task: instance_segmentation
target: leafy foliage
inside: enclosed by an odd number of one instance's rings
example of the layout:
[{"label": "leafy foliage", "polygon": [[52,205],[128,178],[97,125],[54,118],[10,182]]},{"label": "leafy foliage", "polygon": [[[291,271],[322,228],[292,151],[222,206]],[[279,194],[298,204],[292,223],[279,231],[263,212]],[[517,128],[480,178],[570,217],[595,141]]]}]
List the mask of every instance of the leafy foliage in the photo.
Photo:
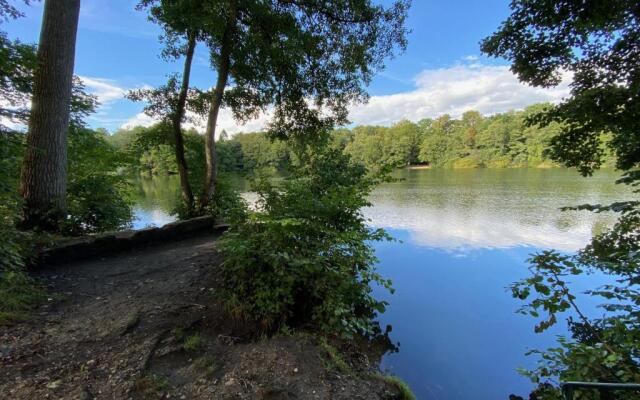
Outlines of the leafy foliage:
[{"label": "leafy foliage", "polygon": [[388,7],[375,4],[369,0],[342,0],[329,2],[322,0],[301,1],[277,0],[263,1],[249,0],[211,1],[206,8],[203,30],[211,52],[211,63],[220,74],[228,64],[228,75],[235,85],[221,93],[224,107],[231,109],[237,121],[245,121],[272,104],[275,108],[270,132],[277,137],[303,137],[346,121],[346,109],[351,102],[364,100],[367,96],[364,88],[376,71],[382,68],[384,59],[406,46],[406,29],[404,25],[409,2],[404,0],[396,0]]},{"label": "leafy foliage", "polygon": [[[4,260],[0,266],[0,325],[7,324],[24,318],[34,305],[43,300],[44,296],[44,292],[30,276],[25,271],[21,259],[24,257],[22,244],[15,239],[21,233],[14,231],[8,231],[6,225],[0,231],[5,236],[6,240],[0,247],[0,255]],[[25,236],[17,238],[23,239]]]},{"label": "leafy foliage", "polygon": [[[10,130],[15,125],[25,122],[28,116],[27,106],[32,87],[32,72],[36,65],[36,57],[35,46],[22,43],[18,40],[10,40],[4,31],[0,31],[0,97],[4,100],[0,106],[0,131],[5,132]],[[22,16],[18,9],[5,0],[0,0],[0,23],[8,19],[15,19]]]},{"label": "leafy foliage", "polygon": [[[137,126],[130,129],[121,129],[107,137],[107,141],[121,152],[127,155],[127,162],[130,169],[144,173],[159,174],[176,174],[177,168],[173,146],[171,127],[166,123],[159,123],[148,127]],[[201,179],[204,172],[204,138],[196,131],[192,129],[183,132],[185,147],[185,156],[190,166],[190,179],[195,187],[201,186]]]},{"label": "leafy foliage", "polygon": [[[389,7],[373,4],[371,0],[344,1],[232,0],[190,1],[140,0],[138,8],[149,10],[150,18],[163,27],[166,46],[163,55],[171,59],[185,54],[183,83],[178,91],[176,78],[170,78],[168,84],[158,89],[133,92],[132,98],[150,100],[145,112],[172,119],[177,140],[175,145],[184,198],[190,211],[195,199],[189,185],[186,163],[181,155],[180,123],[185,114],[185,100],[194,97],[198,99],[196,113],[209,109],[205,136],[206,172],[198,201],[200,212],[214,196],[217,170],[215,147],[216,128],[220,108],[228,108],[239,123],[251,119],[273,107],[273,114],[268,130],[272,137],[306,139],[317,139],[313,134],[331,129],[334,125],[347,123],[347,105],[365,100],[367,96],[365,88],[377,70],[382,69],[385,58],[406,47],[406,30],[404,24],[409,4],[409,0],[394,0]],[[209,47],[211,65],[217,75],[215,87],[206,94],[188,88],[188,78],[195,45],[199,40]],[[193,97],[186,92],[197,92]]]},{"label": "leafy foliage", "polygon": [[563,122],[562,132],[553,139],[553,158],[576,168],[586,175],[601,165],[604,152],[599,138],[608,132],[612,137],[607,143],[617,157],[617,167],[627,170],[640,162],[640,130],[638,126],[640,115],[640,8],[635,0],[590,1],[570,0],[546,0],[524,1],[512,1],[512,13],[499,30],[483,42],[482,50],[489,55],[503,57],[512,61],[512,69],[522,81],[538,86],[547,87],[557,85],[565,73],[572,73],[571,98],[537,116],[533,121],[547,124],[552,121]]},{"label": "leafy foliage", "polygon": [[16,223],[20,213],[20,202],[16,189],[18,184],[21,159],[23,147],[21,134],[14,132],[0,130],[0,171],[4,171],[0,176],[0,236],[2,240],[0,244],[0,325],[22,318],[34,304],[42,299],[44,293],[37,286],[35,281],[24,271],[25,263],[33,253],[32,246],[35,241],[33,234],[16,230]]},{"label": "leafy foliage", "polygon": [[[542,0],[524,1],[512,1],[512,13],[499,30],[483,42],[483,51],[494,56],[503,56],[512,61],[512,69],[524,82],[543,87],[558,85],[564,72],[573,73],[571,97],[530,117],[528,122],[546,125],[559,121],[561,130],[550,141],[550,157],[587,175],[601,166],[608,151],[616,156],[616,166],[627,172],[619,182],[637,187],[640,177],[637,169],[640,164],[640,72],[639,32],[640,12],[637,2],[624,0],[602,2],[569,0],[556,1]],[[537,369],[523,372],[539,384],[536,395],[551,399],[561,399],[556,380],[623,382],[640,382],[640,287],[639,267],[640,211],[638,200],[604,205],[587,205],[574,208],[600,212],[618,212],[619,220],[610,230],[594,237],[586,247],[574,255],[566,255],[553,251],[547,251],[534,255],[531,260],[532,276],[511,286],[513,296],[527,302],[520,311],[537,318],[544,312],[543,319],[536,325],[536,331],[543,331],[557,322],[559,313],[570,310],[579,317],[577,321],[571,317],[567,318],[572,338],[559,337],[558,347],[532,353],[540,355]],[[596,271],[602,273],[613,281],[583,294],[602,299],[603,316],[592,317],[583,313],[569,283],[572,277],[588,274]],[[618,399],[634,399],[638,394],[615,394]],[[594,393],[580,392],[581,399],[599,398]]]},{"label": "leafy foliage", "polygon": [[276,330],[283,326],[314,326],[324,331],[346,335],[375,332],[378,326],[373,322],[374,315],[385,310],[385,303],[377,301],[371,294],[371,282],[390,289],[390,283],[375,272],[374,264],[376,260],[369,242],[390,239],[385,231],[368,228],[360,209],[369,205],[367,195],[383,176],[369,176],[365,168],[353,162],[339,150],[324,146],[318,149],[300,149],[300,164],[291,170],[291,175],[277,186],[267,180],[258,181],[255,189],[259,197],[257,211],[250,213],[246,220],[233,226],[221,241],[219,246],[225,257],[222,267],[220,286],[227,306],[238,317],[259,321],[266,330]]},{"label": "leafy foliage", "polygon": [[104,133],[83,128],[75,128],[70,130],[69,141],[69,174],[67,208],[67,218],[62,224],[62,233],[70,235],[78,235],[123,229],[129,227],[132,219],[132,200],[130,184],[118,170],[125,167],[126,162],[117,150],[107,142]]},{"label": "leafy foliage", "polygon": [[[232,184],[230,177],[226,174],[221,174],[218,178],[216,192],[212,200],[204,211],[205,213],[214,217],[215,221],[219,223],[234,224],[243,222],[246,219],[248,206],[246,202]],[[181,219],[187,219],[193,217],[185,207],[183,202],[177,202],[178,206],[173,209],[171,213]]]},{"label": "leafy foliage", "polygon": [[[179,105],[180,89],[180,76],[174,74],[169,76],[166,84],[154,89],[139,89],[130,91],[127,95],[127,98],[133,101],[144,101],[146,104],[143,112],[149,116],[163,119],[165,124],[168,124],[174,116]],[[197,122],[197,116],[205,113],[208,104],[206,94],[196,88],[188,88],[185,108],[182,112],[181,122]],[[186,114],[186,111],[190,111],[194,114]]]},{"label": "leafy foliage", "polygon": [[[35,303],[42,298],[42,292],[36,288],[35,283],[24,270],[25,263],[31,252],[32,235],[28,233],[17,230],[15,226],[19,208],[18,194],[10,190],[11,186],[7,184],[4,175],[0,179],[0,229],[0,234],[2,238],[0,245],[0,325],[20,318]],[[0,136],[0,151],[5,150],[4,136]],[[0,163],[7,165],[4,157]]]},{"label": "leafy foliage", "polygon": [[216,191],[213,200],[209,206],[209,214],[213,215],[218,221],[233,224],[243,223],[247,217],[247,211],[248,207],[247,203],[233,186],[229,177],[225,175],[221,175],[218,179]]},{"label": "leafy foliage", "polygon": [[[640,284],[638,255],[640,251],[640,212],[636,207],[623,208],[620,219],[610,230],[592,239],[591,243],[576,255],[563,255],[553,251],[546,251],[531,257],[532,276],[512,285],[513,296],[529,302],[519,311],[537,318],[544,312],[544,319],[537,324],[536,331],[541,332],[558,322],[558,314],[569,310],[578,316],[578,320],[567,319],[573,338],[559,337],[559,347],[530,353],[540,355],[539,366],[532,371],[523,371],[549,393],[555,393],[554,398],[561,398],[557,388],[550,384],[557,378],[563,381],[639,382],[640,378],[640,307]],[[601,306],[604,314],[600,317],[592,318],[582,312],[577,303],[576,296],[570,289],[570,281],[572,277],[588,274],[597,271],[613,279],[611,283],[586,291],[585,295],[602,298],[604,302]],[[631,394],[626,397],[616,397],[622,399],[635,397]],[[599,207],[599,211],[611,208]]]}]

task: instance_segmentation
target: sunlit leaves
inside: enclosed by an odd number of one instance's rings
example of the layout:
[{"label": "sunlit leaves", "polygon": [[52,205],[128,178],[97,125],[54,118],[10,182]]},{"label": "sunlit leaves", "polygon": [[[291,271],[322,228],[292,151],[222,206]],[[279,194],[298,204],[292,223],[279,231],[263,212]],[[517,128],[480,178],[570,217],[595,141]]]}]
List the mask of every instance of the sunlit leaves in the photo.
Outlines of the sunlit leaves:
[{"label": "sunlit leaves", "polygon": [[378,328],[373,319],[376,314],[384,311],[386,304],[373,298],[370,285],[374,283],[391,290],[391,282],[378,274],[374,269],[375,257],[369,242],[390,239],[384,230],[369,228],[360,209],[369,205],[367,194],[384,177],[368,175],[366,169],[352,162],[338,150],[327,147],[299,149],[298,160],[287,179],[276,184],[268,180],[259,180],[254,189],[258,193],[257,212],[251,213],[245,222],[232,227],[219,245],[225,256],[222,268],[222,283],[225,301],[230,310],[242,317],[260,321],[267,330],[284,326],[313,326],[330,333],[349,335],[357,333],[374,333]]},{"label": "sunlit leaves", "polygon": [[[561,130],[551,141],[549,155],[555,160],[578,170],[582,175],[589,175],[601,166],[608,153],[616,155],[616,166],[627,173],[619,182],[637,187],[640,176],[635,169],[640,163],[640,13],[637,2],[629,0],[598,1],[562,0],[516,0],[511,3],[512,13],[497,32],[483,42],[482,50],[489,55],[507,57],[512,63],[512,69],[524,82],[543,87],[558,85],[563,74],[572,73],[571,96],[559,104],[541,111],[528,122],[545,125],[561,121]],[[585,205],[572,208],[597,212],[616,212],[620,214],[618,222],[609,230],[594,237],[589,245],[575,255],[562,255],[552,251],[541,252],[531,259],[532,276],[511,286],[513,296],[527,302],[521,311],[539,318],[541,311],[545,314],[535,331],[543,331],[558,321],[558,314],[571,309],[579,320],[568,319],[573,339],[559,338],[559,346],[539,353],[539,367],[526,373],[539,385],[537,391],[547,398],[559,398],[558,381],[638,382],[640,375],[640,330],[639,265],[640,214],[638,201],[625,201],[606,205]],[[583,313],[570,286],[570,280],[591,271],[597,271],[614,281],[583,293],[603,299],[603,315],[591,316]],[[616,398],[630,399],[637,395],[616,394]],[[581,393],[579,398],[592,399],[592,393]]]},{"label": "sunlit leaves", "polygon": [[[563,122],[561,133],[553,139],[551,156],[557,161],[578,169],[587,176],[600,167],[608,149],[617,156],[617,167],[628,170],[640,162],[640,53],[640,12],[634,0],[598,1],[562,0],[532,0],[511,2],[512,13],[497,32],[483,41],[482,51],[492,56],[504,57],[512,62],[512,69],[521,80],[536,86],[548,87],[557,85],[564,74],[572,74],[571,97],[540,114],[537,122],[547,124],[553,121]],[[602,135],[610,135],[606,150],[601,144]]]}]

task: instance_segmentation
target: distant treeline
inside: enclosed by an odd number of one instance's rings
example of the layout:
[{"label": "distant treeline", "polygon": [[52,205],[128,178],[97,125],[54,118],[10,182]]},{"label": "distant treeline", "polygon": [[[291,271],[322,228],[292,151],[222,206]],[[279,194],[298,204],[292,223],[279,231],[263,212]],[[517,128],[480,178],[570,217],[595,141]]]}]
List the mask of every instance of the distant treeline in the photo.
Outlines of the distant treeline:
[{"label": "distant treeline", "polygon": [[[554,165],[545,152],[551,138],[558,133],[560,127],[557,123],[546,127],[530,126],[526,123],[527,118],[543,109],[545,104],[537,104],[520,111],[513,111],[486,117],[475,111],[467,111],[458,120],[446,115],[433,119],[423,119],[416,123],[404,120],[390,127],[374,126],[358,126],[352,129],[339,129],[333,132],[333,145],[341,148],[355,160],[372,168],[389,164],[396,166],[422,165],[437,168],[497,168],[520,167],[549,167]],[[269,139],[266,134],[259,132],[238,134],[229,139],[224,131],[217,145],[218,164],[221,171],[251,172],[268,169],[276,171],[284,169],[288,164],[292,155],[285,142]],[[149,128],[139,127],[118,131],[111,136],[110,140],[115,146],[127,150],[141,170],[153,173],[176,172],[175,159],[169,133],[160,124]],[[190,166],[204,165],[203,137],[194,130],[185,132],[187,157]]]}]

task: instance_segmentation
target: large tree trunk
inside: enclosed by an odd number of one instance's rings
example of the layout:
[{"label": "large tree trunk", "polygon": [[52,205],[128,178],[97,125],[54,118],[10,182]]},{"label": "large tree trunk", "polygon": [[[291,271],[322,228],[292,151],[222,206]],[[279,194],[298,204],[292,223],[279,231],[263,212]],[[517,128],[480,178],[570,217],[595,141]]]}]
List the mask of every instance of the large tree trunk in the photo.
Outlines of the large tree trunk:
[{"label": "large tree trunk", "polygon": [[181,129],[182,121],[184,117],[186,102],[188,94],[191,68],[196,42],[196,35],[192,32],[188,32],[188,42],[183,74],[181,88],[178,99],[177,108],[174,113],[172,119],[172,126],[174,137],[174,146],[177,165],[181,184],[183,201],[185,202],[189,216],[193,215],[194,207],[194,199],[193,194],[189,180],[188,168],[185,156],[183,136]]},{"label": "large tree trunk", "polygon": [[220,61],[217,71],[218,76],[209,111],[205,139],[205,150],[207,169],[202,195],[200,201],[200,209],[206,208],[213,197],[215,193],[215,187],[217,175],[217,164],[215,146],[215,137],[217,121],[219,112],[222,102],[224,91],[228,80],[230,65],[230,58],[232,43],[232,39],[235,28],[237,13],[237,4],[232,0],[229,11],[229,19],[223,35],[220,56]]},{"label": "large tree trunk", "polygon": [[38,227],[48,230],[56,229],[57,225],[56,221],[66,210],[67,168],[67,142],[70,114],[70,107],[76,38],[80,6],[80,0],[46,0],[45,4],[38,51],[38,65],[34,77],[34,87],[27,139],[27,149],[23,164],[21,192],[24,200],[25,219],[24,224],[27,228]]}]

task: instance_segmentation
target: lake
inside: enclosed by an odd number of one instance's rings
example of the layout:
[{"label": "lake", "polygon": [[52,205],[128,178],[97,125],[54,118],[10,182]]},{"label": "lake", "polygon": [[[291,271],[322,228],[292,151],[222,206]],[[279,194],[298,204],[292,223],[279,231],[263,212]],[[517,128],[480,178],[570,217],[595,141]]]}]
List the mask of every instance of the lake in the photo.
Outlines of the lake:
[{"label": "lake", "polygon": [[[373,206],[365,211],[373,226],[386,228],[398,241],[375,244],[380,272],[393,280],[396,291],[393,296],[377,288],[376,295],[391,304],[381,319],[381,324],[393,326],[392,339],[399,343],[399,352],[384,356],[382,368],[403,378],[420,399],[449,400],[507,399],[511,393],[527,396],[533,384],[516,372],[517,367],[533,367],[535,359],[524,355],[531,348],[545,348],[554,344],[555,336],[567,330],[561,324],[540,335],[533,332],[534,319],[514,313],[520,304],[505,288],[511,283],[528,275],[526,258],[532,253],[548,247],[571,253],[585,245],[593,233],[600,232],[613,222],[613,216],[586,212],[560,212],[559,207],[590,203],[607,203],[631,197],[629,190],[613,183],[618,174],[613,171],[601,171],[592,178],[582,178],[574,171],[562,169],[515,169],[495,170],[480,169],[476,170],[407,170],[398,172],[399,181],[379,187],[371,196]],[[168,214],[179,197],[178,179],[174,176],[137,179],[138,197],[135,228],[163,224],[174,220]],[[589,311],[595,311],[595,305],[588,299],[579,298],[580,306]],[[573,282],[578,290],[594,282]],[[245,182],[238,180],[239,188],[246,190]],[[603,277],[589,276],[592,281]]]}]

